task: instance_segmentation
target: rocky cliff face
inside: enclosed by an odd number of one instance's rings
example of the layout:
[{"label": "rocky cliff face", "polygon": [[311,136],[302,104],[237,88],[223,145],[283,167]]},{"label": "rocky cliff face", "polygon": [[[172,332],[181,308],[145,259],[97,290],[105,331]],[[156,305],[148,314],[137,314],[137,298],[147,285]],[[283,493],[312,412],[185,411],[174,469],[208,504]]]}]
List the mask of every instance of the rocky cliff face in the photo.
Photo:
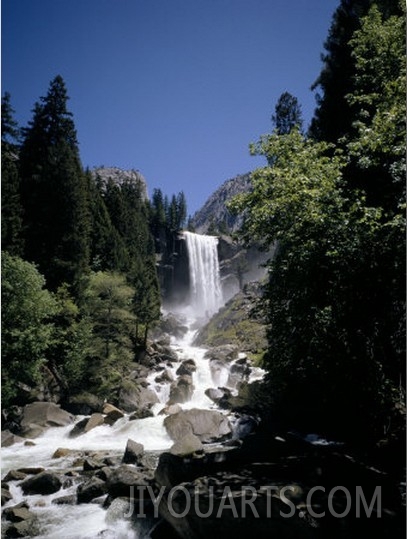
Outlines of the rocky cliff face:
[{"label": "rocky cliff face", "polygon": [[224,182],[208,199],[204,205],[193,217],[193,224],[197,233],[204,234],[212,227],[216,230],[226,233],[234,232],[239,229],[242,223],[242,216],[233,216],[227,208],[226,204],[237,194],[246,192],[251,190],[251,173],[246,173]]},{"label": "rocky cliff face", "polygon": [[135,184],[139,186],[141,195],[144,200],[148,200],[147,189],[147,184],[145,179],[139,171],[134,169],[130,170],[125,170],[115,167],[101,167],[93,169],[92,173],[94,177],[99,177],[103,185],[107,183],[109,179],[112,179],[117,185],[121,185],[126,182]]}]

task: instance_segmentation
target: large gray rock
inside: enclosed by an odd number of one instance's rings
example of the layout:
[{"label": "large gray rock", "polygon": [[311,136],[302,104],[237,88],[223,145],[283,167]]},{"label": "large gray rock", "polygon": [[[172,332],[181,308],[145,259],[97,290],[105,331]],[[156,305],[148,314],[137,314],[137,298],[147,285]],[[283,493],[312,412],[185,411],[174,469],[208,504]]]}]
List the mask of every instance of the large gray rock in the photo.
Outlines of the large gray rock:
[{"label": "large gray rock", "polygon": [[170,449],[170,453],[174,455],[184,456],[199,452],[203,450],[203,446],[202,443],[198,437],[191,433],[188,433],[174,444]]},{"label": "large gray rock", "polygon": [[127,184],[135,185],[139,190],[141,198],[145,201],[148,199],[147,192],[147,183],[140,171],[133,169],[127,170],[116,167],[99,167],[92,170],[93,177],[98,179],[104,190],[109,180],[113,181],[116,185],[121,186]]},{"label": "large gray rock", "polygon": [[23,481],[20,485],[22,489],[24,494],[40,494],[44,495],[51,494],[57,492],[61,488],[62,484],[60,478],[54,473],[45,471],[38,474]]},{"label": "large gray rock", "polygon": [[125,451],[122,462],[128,464],[135,464],[139,462],[141,458],[144,454],[144,446],[131,439],[130,438],[127,442]]},{"label": "large gray rock", "polygon": [[14,434],[8,430],[5,430],[1,432],[1,446],[4,447],[8,447],[16,443],[20,443],[25,441],[25,439],[21,437]]},{"label": "large gray rock", "polygon": [[67,410],[72,413],[76,415],[90,415],[93,413],[97,413],[102,411],[103,405],[103,399],[91,393],[85,392],[78,394],[70,397],[69,402],[66,406]]},{"label": "large gray rock", "polygon": [[105,418],[102,414],[98,413],[93,413],[89,418],[85,418],[78,422],[69,433],[69,437],[75,437],[88,432],[94,428],[103,425],[105,422]]},{"label": "large gray rock", "polygon": [[114,498],[123,496],[124,497],[130,497],[131,493],[130,487],[133,487],[133,494],[137,497],[137,486],[148,486],[152,484],[154,473],[152,470],[143,470],[137,469],[133,466],[124,464],[113,470],[107,481],[107,486],[109,495]]},{"label": "large gray rock", "polygon": [[164,425],[170,437],[175,441],[180,440],[187,435],[192,434],[198,437],[201,442],[211,442],[223,439],[232,433],[230,424],[226,416],[219,412],[210,410],[192,409],[183,411],[173,415],[167,416],[164,421]]},{"label": "large gray rock", "polygon": [[158,396],[156,394],[152,389],[143,387],[140,385],[127,380],[119,392],[118,407],[129,413],[135,411],[149,409],[155,404],[159,402]]},{"label": "large gray rock", "polygon": [[192,359],[188,359],[183,361],[182,361],[181,365],[178,368],[176,372],[177,375],[192,375],[196,370],[197,369],[195,361]]},{"label": "large gray rock", "polygon": [[60,427],[69,425],[74,422],[74,417],[66,411],[61,409],[57,404],[46,402],[35,402],[25,406],[23,412],[21,422],[21,432],[24,437],[36,437],[42,434],[48,427]]},{"label": "large gray rock", "polygon": [[206,352],[204,357],[210,360],[210,361],[215,360],[219,361],[223,363],[229,363],[234,360],[238,358],[239,353],[239,349],[237,345],[229,344],[224,345],[215,347],[211,349]]},{"label": "large gray rock", "polygon": [[87,481],[79,485],[77,489],[77,503],[87,503],[94,499],[107,493],[107,486],[104,481],[97,477],[92,477]]},{"label": "large gray rock", "polygon": [[170,394],[168,402],[168,405],[171,405],[179,403],[184,403],[190,400],[193,394],[194,388],[191,375],[184,374],[178,377],[175,382],[172,383],[170,389]]}]

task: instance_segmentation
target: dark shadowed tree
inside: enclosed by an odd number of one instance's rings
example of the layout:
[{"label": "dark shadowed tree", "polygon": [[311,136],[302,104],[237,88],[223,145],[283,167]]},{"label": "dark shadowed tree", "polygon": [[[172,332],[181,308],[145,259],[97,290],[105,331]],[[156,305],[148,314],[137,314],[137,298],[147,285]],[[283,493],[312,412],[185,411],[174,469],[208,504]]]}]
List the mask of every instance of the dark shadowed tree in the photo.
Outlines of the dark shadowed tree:
[{"label": "dark shadowed tree", "polygon": [[16,255],[22,255],[23,251],[22,222],[22,209],[20,197],[20,180],[18,168],[19,140],[20,131],[13,117],[14,112],[11,106],[9,93],[6,93],[2,99],[1,139],[1,229],[2,249]]},{"label": "dark shadowed tree", "polygon": [[296,97],[285,91],[279,98],[275,108],[275,114],[272,115],[272,122],[275,127],[276,132],[281,135],[288,134],[295,127],[302,131],[303,122],[301,108]]},{"label": "dark shadowed tree", "polygon": [[28,260],[36,262],[51,288],[55,289],[65,281],[72,286],[75,294],[79,294],[82,278],[88,267],[89,251],[89,219],[87,185],[80,161],[75,128],[71,113],[67,109],[67,91],[62,77],[58,76],[51,82],[47,95],[35,105],[33,119],[25,130],[21,151],[21,189],[24,212],[25,238],[25,255]]}]

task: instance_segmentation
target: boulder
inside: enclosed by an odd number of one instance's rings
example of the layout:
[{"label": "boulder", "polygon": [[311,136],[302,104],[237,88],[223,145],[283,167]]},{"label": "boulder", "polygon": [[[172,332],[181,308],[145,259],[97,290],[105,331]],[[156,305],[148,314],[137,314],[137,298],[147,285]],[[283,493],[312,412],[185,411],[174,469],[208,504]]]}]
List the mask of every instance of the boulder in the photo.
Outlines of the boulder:
[{"label": "boulder", "polygon": [[166,406],[161,410],[158,415],[170,415],[175,414],[181,411],[182,411],[182,407],[178,404],[175,404]]},{"label": "boulder", "polygon": [[5,522],[2,523],[2,537],[13,538],[22,537],[36,537],[39,531],[38,526],[38,519],[36,515],[29,510],[28,505],[24,502],[23,502],[15,506],[4,509],[3,515],[6,520],[12,524],[3,525]]},{"label": "boulder", "polygon": [[125,451],[122,462],[128,464],[137,464],[144,453],[144,447],[142,444],[138,443],[133,440],[129,439],[127,442]]},{"label": "boulder", "polygon": [[206,390],[205,391],[205,395],[209,397],[211,400],[217,404],[221,401],[227,400],[232,394],[230,390],[227,388],[221,387],[223,388],[210,388]]},{"label": "boulder", "polygon": [[107,493],[107,486],[106,482],[101,479],[97,477],[93,477],[84,483],[80,484],[77,488],[77,503],[87,503],[94,499]]},{"label": "boulder", "polygon": [[52,456],[53,459],[61,458],[65,457],[69,455],[73,452],[73,450],[69,448],[57,448],[54,452]]},{"label": "boulder", "polygon": [[69,402],[65,406],[68,411],[76,415],[90,415],[93,413],[101,412],[103,408],[103,399],[91,393],[85,392],[70,397]]},{"label": "boulder", "polygon": [[25,406],[23,412],[21,422],[21,432],[24,437],[34,437],[38,436],[44,432],[44,430],[50,427],[60,427],[69,425],[74,422],[74,417],[66,411],[61,409],[60,406],[54,403],[46,402],[35,402]]},{"label": "boulder", "polygon": [[126,412],[132,412],[151,408],[151,406],[159,402],[159,400],[156,394],[152,389],[143,387],[127,379],[123,384],[119,394],[118,405],[121,408]]},{"label": "boulder", "polygon": [[188,359],[183,361],[182,361],[181,365],[178,368],[176,372],[177,375],[192,375],[196,370],[196,364],[194,360],[192,359]]},{"label": "boulder", "polygon": [[24,494],[40,494],[44,495],[51,494],[57,492],[61,488],[62,484],[60,478],[54,473],[44,471],[25,480],[20,484]]},{"label": "boulder", "polygon": [[21,437],[14,434],[8,430],[3,430],[1,433],[1,446],[4,447],[8,447],[16,443],[19,443],[24,442],[24,438]]},{"label": "boulder", "polygon": [[176,442],[188,434],[192,433],[199,438],[201,442],[211,442],[220,440],[231,434],[231,427],[226,416],[219,412],[210,410],[193,409],[182,411],[173,415],[167,416],[164,420],[164,425],[170,437]]},{"label": "boulder", "polygon": [[216,347],[212,348],[205,353],[204,358],[211,360],[217,360],[223,363],[229,363],[234,360],[238,359],[239,356],[238,345],[226,344]]},{"label": "boulder", "polygon": [[4,505],[13,498],[11,492],[10,494],[9,486],[8,484],[2,481],[1,488],[1,505]]},{"label": "boulder", "polygon": [[124,412],[110,403],[105,403],[103,409],[102,413],[106,415],[105,416],[104,422],[109,425],[113,425],[117,420],[123,418],[124,416]]},{"label": "boulder", "polygon": [[186,402],[190,400],[194,391],[194,387],[192,381],[192,377],[189,375],[182,375],[171,385],[170,392],[170,396],[168,402],[169,405]]},{"label": "boulder", "polygon": [[143,408],[145,409],[138,410],[132,413],[129,417],[129,421],[141,419],[143,419],[154,416],[153,412],[149,409]]},{"label": "boulder", "polygon": [[10,470],[3,479],[4,482],[15,481],[19,481],[24,480],[27,476],[28,475],[24,473],[16,470]]},{"label": "boulder", "polygon": [[107,481],[107,486],[109,495],[114,498],[123,496],[126,497],[130,497],[131,493],[130,487],[134,487],[133,494],[137,497],[137,486],[148,486],[152,484],[154,472],[145,470],[141,471],[130,465],[124,464],[113,470]]},{"label": "boulder", "polygon": [[170,383],[174,381],[174,377],[170,370],[169,369],[165,369],[162,373],[155,378],[155,382],[158,383]]},{"label": "boulder", "polygon": [[29,511],[28,503],[22,502],[14,506],[4,509],[3,514],[7,521],[14,522],[20,522],[22,521],[37,518],[31,511]]},{"label": "boulder", "polygon": [[175,443],[170,449],[170,453],[174,455],[184,456],[198,452],[203,451],[203,447],[202,443],[198,437],[191,433],[188,433]]},{"label": "boulder", "polygon": [[94,428],[103,425],[105,422],[105,417],[100,413],[95,413],[88,417],[83,419],[78,422],[69,433],[69,437],[76,437],[80,435],[88,432]]},{"label": "boulder", "polygon": [[66,496],[61,496],[57,498],[52,499],[51,503],[57,505],[74,505],[77,503],[77,499],[76,495],[64,495]]}]

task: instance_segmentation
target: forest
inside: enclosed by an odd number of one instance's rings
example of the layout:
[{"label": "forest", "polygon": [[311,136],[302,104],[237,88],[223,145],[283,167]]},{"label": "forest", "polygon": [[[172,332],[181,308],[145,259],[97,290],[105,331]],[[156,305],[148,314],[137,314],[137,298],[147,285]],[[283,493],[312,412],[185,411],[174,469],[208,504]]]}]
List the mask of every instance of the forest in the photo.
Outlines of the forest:
[{"label": "forest", "polygon": [[156,238],[163,235],[169,241],[184,225],[187,211],[185,197],[182,192],[169,198],[158,189],[154,190],[151,202],[143,195],[143,187],[138,180],[118,183],[109,178],[104,182],[100,176],[82,168],[73,118],[67,107],[68,96],[64,80],[58,75],[51,82],[47,94],[34,106],[32,119],[27,128],[20,129],[14,119],[10,96],[7,92],[2,99],[2,351],[2,391],[3,407],[19,401],[19,391],[26,385],[34,386],[49,369],[70,396],[84,387],[94,388],[97,393],[106,392],[117,381],[145,347],[150,326],[160,317],[161,297],[156,265]]},{"label": "forest", "polygon": [[[268,321],[268,346],[263,363],[268,372],[268,404],[283,421],[313,428],[346,439],[400,438],[404,426],[405,396],[405,14],[402,2],[360,0],[356,2],[342,1],[334,16],[323,54],[323,68],[313,87],[317,92],[317,108],[306,133],[302,124],[300,103],[287,92],[280,97],[273,120],[274,130],[249,146],[253,155],[265,156],[265,166],[252,172],[253,191],[236,196],[230,208],[246,215],[240,241],[277,245],[276,254],[268,265],[268,279],[260,305]],[[186,225],[187,211],[184,193],[167,197],[157,188],[149,201],[144,199],[138,183],[105,181],[82,167],[73,117],[68,108],[68,92],[60,75],[52,79],[47,92],[35,105],[31,122],[23,130],[14,122],[11,96],[5,92],[2,101],[2,396],[4,408],[18,401],[23,385],[32,386],[49,369],[70,395],[88,386],[99,395],[106,395],[146,345],[149,330],[160,317],[161,294],[155,261],[164,237],[168,243]]]}]

